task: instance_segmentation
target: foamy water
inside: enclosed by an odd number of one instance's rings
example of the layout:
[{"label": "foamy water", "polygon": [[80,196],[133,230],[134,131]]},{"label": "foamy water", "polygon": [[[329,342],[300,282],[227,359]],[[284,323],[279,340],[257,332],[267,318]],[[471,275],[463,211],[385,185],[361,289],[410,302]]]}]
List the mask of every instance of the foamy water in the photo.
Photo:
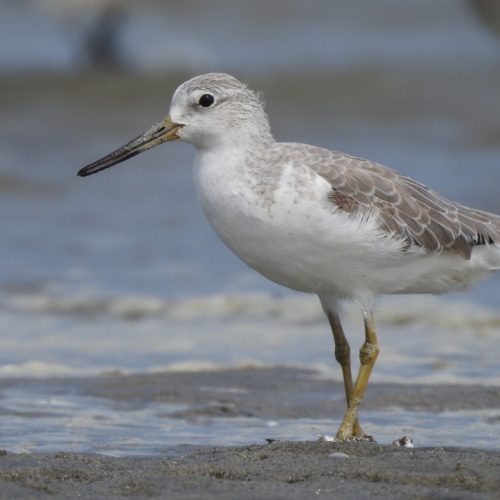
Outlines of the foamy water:
[{"label": "foamy water", "polygon": [[[286,365],[315,367],[330,377],[338,369],[332,357],[332,340],[327,323],[315,297],[299,294],[276,296],[266,293],[203,296],[168,300],[149,296],[89,297],[11,296],[2,303],[2,363],[0,370],[1,376],[45,376],[95,374],[116,370],[125,373],[254,365]],[[500,314],[492,309],[469,302],[422,296],[387,298],[381,301],[376,315],[381,345],[381,352],[373,378],[378,381],[412,383],[459,383],[500,384],[498,333],[500,326]],[[347,305],[344,310],[345,328],[354,353],[363,341],[361,316],[355,305]],[[36,336],[31,330],[36,324]]]}]

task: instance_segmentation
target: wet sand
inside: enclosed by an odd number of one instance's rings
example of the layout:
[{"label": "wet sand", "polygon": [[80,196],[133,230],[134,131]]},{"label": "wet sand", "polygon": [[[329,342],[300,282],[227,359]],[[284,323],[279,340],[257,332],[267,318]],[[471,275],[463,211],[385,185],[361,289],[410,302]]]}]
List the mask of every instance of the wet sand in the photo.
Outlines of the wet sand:
[{"label": "wet sand", "polygon": [[[293,440],[233,447],[179,446],[162,449],[156,456],[109,457],[95,454],[66,452],[18,454],[8,452],[0,454],[0,498],[76,498],[166,497],[171,498],[305,498],[337,495],[343,498],[400,497],[494,498],[500,490],[500,451],[456,447],[436,448],[406,448],[368,443],[299,442]],[[213,417],[252,416],[278,419],[333,416],[339,418],[344,408],[326,395],[343,390],[341,385],[319,377],[315,372],[283,367],[279,368],[131,375],[110,374],[102,377],[40,380],[1,380],[0,391],[10,387],[35,389],[49,384],[56,395],[72,391],[108,399],[128,407],[159,402],[185,403],[189,408],[168,416],[187,420],[202,415]],[[373,409],[391,406],[436,412],[461,409],[500,408],[500,390],[496,387],[469,386],[373,384],[369,389],[364,408]],[[255,443],[263,442],[259,435]]]},{"label": "wet sand", "polygon": [[[324,418],[340,419],[345,411],[343,400],[344,389],[341,381],[330,379],[313,370],[282,366],[265,368],[261,367],[199,371],[165,372],[146,374],[124,375],[116,371],[93,377],[21,378],[0,378],[0,392],[13,387],[27,389],[35,393],[48,390],[56,396],[71,393],[102,398],[112,401],[125,410],[153,403],[187,404],[189,408],[171,413],[168,417],[191,418],[200,416],[221,417],[241,416],[273,419]],[[421,384],[377,383],[371,382],[363,399],[362,410],[375,410],[397,407],[407,410],[435,412],[500,408],[500,388],[496,386],[442,384],[425,385]],[[3,412],[0,398],[0,413]]]},{"label": "wet sand", "polygon": [[0,457],[0,498],[41,498],[51,496],[62,498],[86,498],[165,497],[178,499],[213,498],[276,498],[299,499],[334,495],[356,499],[382,496],[386,498],[494,498],[500,490],[500,452],[454,448],[422,449],[408,449],[361,443],[342,444],[321,442],[279,442],[274,444],[219,448],[196,448],[161,457],[136,457],[116,458],[85,454],[68,454],[64,453],[21,455],[8,454]]}]

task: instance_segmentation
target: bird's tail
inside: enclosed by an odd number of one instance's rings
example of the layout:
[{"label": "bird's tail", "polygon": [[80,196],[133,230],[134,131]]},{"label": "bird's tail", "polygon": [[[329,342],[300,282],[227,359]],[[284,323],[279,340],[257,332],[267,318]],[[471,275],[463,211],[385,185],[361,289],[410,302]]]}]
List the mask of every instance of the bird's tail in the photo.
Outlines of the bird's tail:
[{"label": "bird's tail", "polygon": [[500,216],[492,213],[466,207],[460,207],[459,216],[463,232],[467,235],[468,239],[473,250],[477,250],[482,253],[492,271],[500,270]]}]

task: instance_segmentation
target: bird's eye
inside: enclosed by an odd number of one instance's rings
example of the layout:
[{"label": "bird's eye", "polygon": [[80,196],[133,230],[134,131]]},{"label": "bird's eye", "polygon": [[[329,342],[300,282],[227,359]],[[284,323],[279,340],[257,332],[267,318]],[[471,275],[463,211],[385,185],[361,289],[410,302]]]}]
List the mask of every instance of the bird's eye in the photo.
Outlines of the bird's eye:
[{"label": "bird's eye", "polygon": [[209,94],[204,94],[198,99],[200,100],[198,102],[200,106],[205,107],[210,107],[215,101],[215,99],[213,95]]}]

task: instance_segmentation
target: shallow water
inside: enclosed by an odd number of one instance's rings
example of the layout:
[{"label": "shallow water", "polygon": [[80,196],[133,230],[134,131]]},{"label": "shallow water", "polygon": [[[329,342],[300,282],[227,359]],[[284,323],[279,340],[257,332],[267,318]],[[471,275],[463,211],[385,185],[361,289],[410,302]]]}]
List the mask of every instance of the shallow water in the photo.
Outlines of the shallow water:
[{"label": "shallow water", "polygon": [[[118,74],[92,72],[72,74],[70,56],[54,49],[60,41],[42,36],[37,59],[66,73],[0,74],[0,222],[2,230],[0,281],[0,377],[45,377],[113,372],[134,373],[213,367],[286,364],[316,368],[325,375],[340,377],[331,355],[331,338],[316,299],[287,291],[264,280],[241,263],[217,240],[198,208],[191,179],[192,148],[182,144],[168,144],[101,175],[82,180],[75,175],[78,168],[117,147],[167,114],[169,96],[179,82],[200,71],[222,69],[234,72],[264,92],[277,139],[309,142],[377,160],[402,170],[460,202],[500,213],[499,180],[500,45],[456,2],[420,2],[409,18],[388,1],[354,15],[347,3],[332,14],[328,2],[319,2],[325,10],[305,21],[295,9],[273,26],[280,32],[279,42],[253,36],[256,20],[231,9],[235,43],[232,48],[207,28],[197,30],[191,53],[185,43],[184,65],[162,58],[161,45],[147,52],[145,42],[131,51],[134,69],[155,68],[155,72]],[[378,318],[382,351],[372,378],[377,382],[486,384],[500,386],[499,307],[500,276],[495,276],[466,295],[453,294],[447,298],[413,297],[383,299]],[[266,421],[210,421],[194,429],[188,421],[162,422],[148,406],[126,416],[104,403],[75,395],[53,400],[49,387],[41,399],[28,388],[4,395],[3,408],[60,411],[64,420],[88,413],[86,444],[71,444],[72,431],[49,418],[43,425],[31,416],[7,420],[10,439],[0,445],[19,450],[32,446],[22,435],[35,436],[33,449],[96,449],[104,434],[110,434],[110,453],[149,452],[155,449],[153,429],[173,425],[161,444],[188,442],[233,443],[231,436],[251,436],[266,429]],[[438,429],[448,444],[464,444],[461,428],[471,429],[477,424],[477,413],[445,414],[441,420],[454,432]],[[129,24],[125,40],[137,33],[158,33],[154,11],[146,10]],[[13,3],[0,19],[0,37],[25,28],[28,20],[15,15]],[[361,322],[355,310],[347,308],[346,323],[354,353],[361,341]],[[283,435],[310,436],[310,422],[278,422]],[[130,421],[134,421],[137,443],[119,442]],[[379,434],[392,417],[380,412],[371,416]],[[433,414],[415,415],[415,426],[429,427]],[[4,45],[0,45],[0,66],[11,71]],[[32,68],[27,51],[18,57],[24,69]],[[198,50],[203,41],[210,56],[200,61]],[[49,31],[53,19],[39,22],[36,29]],[[191,25],[201,27],[203,18],[193,17]],[[230,426],[226,438],[216,429]],[[275,50],[262,50],[271,43]]]},{"label": "shallow water", "polygon": [[[232,370],[217,373],[220,383],[216,384],[205,371],[206,385],[200,385],[200,378],[182,374],[169,380],[161,376],[151,376],[143,382],[114,374],[98,379],[68,379],[61,383],[51,378],[43,381],[16,380],[2,385],[2,403],[0,409],[0,425],[2,429],[2,447],[13,453],[47,452],[62,450],[73,452],[89,452],[117,456],[173,453],[178,446],[193,445],[223,446],[263,443],[267,440],[315,440],[321,437],[329,440],[339,423],[338,418],[325,418],[325,413],[341,414],[343,405],[342,385],[314,379],[302,388],[300,376],[296,382],[286,381],[286,377],[298,377],[290,368],[283,373],[254,369],[242,387],[241,372]],[[388,444],[404,435],[412,437],[416,447],[453,446],[496,449],[500,446],[500,404],[493,392],[486,393],[476,386],[459,394],[463,401],[452,400],[458,394],[447,386],[437,386],[427,395],[414,385],[404,386],[375,384],[361,414],[363,429],[380,443]],[[387,405],[379,403],[384,399],[400,402]],[[266,383],[275,386],[274,392],[261,386]],[[466,400],[475,397],[477,408]],[[409,399],[405,392],[413,392],[414,397]]]}]

